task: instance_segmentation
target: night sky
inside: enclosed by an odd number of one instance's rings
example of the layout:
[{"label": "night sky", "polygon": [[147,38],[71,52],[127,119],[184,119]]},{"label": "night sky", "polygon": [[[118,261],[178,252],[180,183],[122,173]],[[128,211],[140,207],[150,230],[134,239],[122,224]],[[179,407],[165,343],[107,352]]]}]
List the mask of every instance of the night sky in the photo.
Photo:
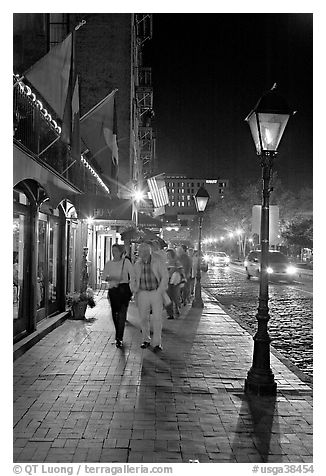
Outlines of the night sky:
[{"label": "night sky", "polygon": [[155,117],[153,125],[156,132],[158,169],[167,173],[178,173],[207,178],[213,176],[229,179],[234,182],[255,182],[260,176],[260,168],[249,128],[244,120],[261,95],[277,83],[280,94],[286,98],[291,108],[298,112],[290,120],[281,141],[275,167],[282,182],[293,189],[312,185],[313,152],[312,148],[313,86],[312,14],[207,13],[153,14],[153,39],[147,43],[144,56],[145,64],[152,67]]}]

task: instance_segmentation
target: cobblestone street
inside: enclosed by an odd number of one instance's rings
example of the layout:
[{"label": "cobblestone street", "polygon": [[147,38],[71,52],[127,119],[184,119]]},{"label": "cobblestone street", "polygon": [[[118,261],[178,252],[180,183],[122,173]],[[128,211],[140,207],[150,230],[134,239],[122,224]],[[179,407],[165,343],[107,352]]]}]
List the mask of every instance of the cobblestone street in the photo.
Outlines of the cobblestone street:
[{"label": "cobblestone street", "polygon": [[[270,311],[269,332],[272,339],[272,346],[295,365],[312,380],[313,364],[313,301],[312,294],[304,293],[298,285],[289,286],[281,283],[269,283],[269,307]],[[259,289],[259,280],[248,281],[244,275],[232,269],[211,268],[203,279],[203,285],[211,296],[217,299],[224,309],[253,335],[257,329],[257,321],[255,316],[257,312]]]},{"label": "cobblestone street", "polygon": [[49,334],[14,362],[14,462],[187,462],[191,459],[212,463],[225,462],[312,462],[312,390],[272,354],[271,363],[278,387],[277,396],[264,398],[244,395],[243,385],[252,360],[252,337],[215,303],[206,298],[205,310],[185,308],[179,320],[170,321],[164,319],[163,352],[155,355],[150,349],[140,350],[141,338],[136,308],[131,303],[123,351],[113,345],[113,330],[106,298],[101,296],[96,307],[87,311],[87,321],[67,321]]}]

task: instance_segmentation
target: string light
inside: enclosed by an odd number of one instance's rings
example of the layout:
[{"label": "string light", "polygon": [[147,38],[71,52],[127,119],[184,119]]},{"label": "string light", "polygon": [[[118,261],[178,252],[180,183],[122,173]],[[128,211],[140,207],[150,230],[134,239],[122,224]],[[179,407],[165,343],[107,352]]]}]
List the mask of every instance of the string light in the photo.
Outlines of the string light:
[{"label": "string light", "polygon": [[33,103],[40,111],[51,127],[55,129],[55,131],[59,134],[61,134],[61,128],[48,112],[46,108],[43,105],[29,86],[23,83],[18,74],[14,74],[14,77],[17,82],[18,79],[18,85],[21,92],[21,93],[26,94]]},{"label": "string light", "polygon": [[110,190],[109,189],[105,184],[100,177],[90,165],[86,159],[81,155],[81,161],[87,169],[89,169],[92,174],[97,180],[100,185],[106,190],[108,194],[110,194]]}]

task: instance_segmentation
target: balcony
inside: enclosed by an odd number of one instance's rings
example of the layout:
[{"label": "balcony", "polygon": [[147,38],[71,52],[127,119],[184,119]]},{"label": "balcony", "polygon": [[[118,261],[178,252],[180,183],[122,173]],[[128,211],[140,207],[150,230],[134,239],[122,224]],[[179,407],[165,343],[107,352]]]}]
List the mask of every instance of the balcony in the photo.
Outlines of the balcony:
[{"label": "balcony", "polygon": [[81,180],[81,174],[76,171],[81,167],[80,160],[77,164],[71,157],[68,146],[60,139],[60,134],[61,130],[55,118],[55,114],[49,114],[49,110],[44,101],[40,101],[27,85],[16,81],[13,91],[13,133],[14,143],[23,150],[30,152],[36,157],[38,161],[53,169],[64,178],[79,187],[82,185]]}]

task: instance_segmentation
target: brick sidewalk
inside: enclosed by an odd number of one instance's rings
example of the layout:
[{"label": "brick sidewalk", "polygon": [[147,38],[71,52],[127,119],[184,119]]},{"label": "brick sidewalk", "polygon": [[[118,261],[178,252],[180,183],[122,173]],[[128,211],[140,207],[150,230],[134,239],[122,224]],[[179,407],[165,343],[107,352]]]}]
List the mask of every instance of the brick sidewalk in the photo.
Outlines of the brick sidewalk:
[{"label": "brick sidewalk", "polygon": [[203,311],[185,308],[179,320],[164,320],[163,340],[164,352],[155,355],[150,349],[140,350],[141,337],[137,309],[131,303],[125,335],[125,345],[122,350],[116,349],[108,302],[104,296],[100,296],[96,307],[87,311],[88,321],[67,321],[49,334],[14,362],[14,462],[85,462],[118,463],[187,462],[191,459],[197,459],[201,462],[275,462],[312,463],[312,390],[272,354],[271,364],[278,386],[277,397],[249,397],[243,393],[244,380],[251,365],[253,342],[252,337],[219,307],[205,296],[205,307]]}]

